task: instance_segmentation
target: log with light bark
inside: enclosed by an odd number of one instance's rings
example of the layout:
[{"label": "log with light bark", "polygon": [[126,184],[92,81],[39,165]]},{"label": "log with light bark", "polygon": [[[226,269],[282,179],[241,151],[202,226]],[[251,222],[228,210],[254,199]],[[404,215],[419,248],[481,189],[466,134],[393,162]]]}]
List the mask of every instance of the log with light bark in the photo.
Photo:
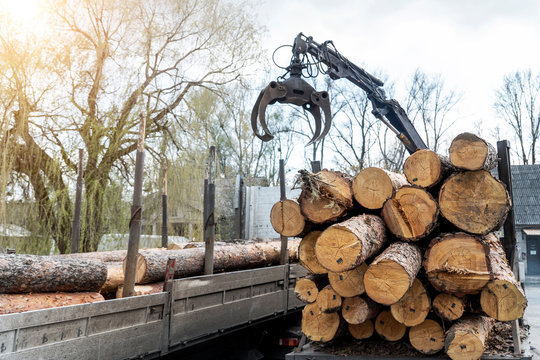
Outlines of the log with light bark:
[{"label": "log with light bark", "polygon": [[296,297],[301,301],[307,303],[312,303],[316,301],[320,291],[328,284],[328,279],[324,276],[319,276],[311,274],[303,278],[297,280],[295,286],[294,292]]},{"label": "log with light bark", "polygon": [[340,309],[342,304],[342,300],[341,296],[334,291],[330,285],[328,285],[320,290],[317,296],[316,302],[319,306],[322,312],[327,313],[336,312]]},{"label": "log with light bark", "polygon": [[350,324],[360,324],[366,321],[366,320],[374,318],[381,310],[381,306],[373,301],[371,299],[359,296],[352,297],[343,299],[342,308],[342,315],[345,321]]},{"label": "log with light bark", "polygon": [[394,195],[395,191],[408,183],[404,175],[392,172],[382,169],[374,167],[369,167],[362,170],[354,177],[352,186],[354,197],[358,202],[359,204],[368,209],[380,209],[386,200]]},{"label": "log with light bark", "polygon": [[379,251],[386,239],[386,229],[383,221],[380,217],[373,215],[360,215],[351,218],[343,222],[335,224],[326,229],[318,238],[315,247],[315,253],[321,265],[330,271],[338,273],[350,270],[360,265],[367,259]]},{"label": "log with light bark", "polygon": [[431,319],[426,319],[421,323],[410,328],[409,333],[409,339],[411,344],[415,349],[424,354],[434,354],[443,349],[445,340],[444,331],[440,323]]},{"label": "log with light bark", "polygon": [[390,311],[383,311],[378,314],[375,320],[375,331],[383,338],[388,341],[396,341],[401,339],[405,335],[407,327],[395,320]]},{"label": "log with light bark", "polygon": [[397,237],[406,241],[416,241],[430,234],[436,226],[439,213],[438,205],[432,195],[422,188],[410,186],[403,186],[396,192],[394,196],[386,201],[382,210],[382,216],[389,230]]},{"label": "log with light bark", "polygon": [[[204,248],[191,248],[193,249],[173,250],[158,252],[150,252],[140,251],[137,257],[137,264],[135,280],[137,284],[143,284],[163,281],[165,274],[166,265],[169,258],[176,258],[174,277],[179,278],[193,276],[202,274],[204,269]],[[276,265],[280,263],[280,257],[281,241],[266,241],[262,242],[216,246],[214,252],[214,272],[229,271]],[[300,240],[291,238],[288,242],[289,260],[294,262],[297,258],[297,251]]]},{"label": "log with light bark", "polygon": [[309,225],[301,212],[300,206],[297,200],[293,199],[286,199],[281,201],[276,202],[271,209],[270,216],[271,225],[277,233],[284,236],[295,237],[304,232],[305,228]]},{"label": "log with light bark", "polygon": [[[107,263],[111,262],[112,263],[122,262],[125,258],[127,254],[127,250],[114,250],[110,251],[102,251],[90,252],[67,254],[51,255],[50,258],[65,258],[82,259],[100,261]],[[166,251],[166,248],[145,248],[139,250],[150,251]]]},{"label": "log with light bark", "polygon": [[444,319],[448,321],[454,321],[461,318],[465,310],[465,302],[464,298],[460,298],[454,295],[445,293],[439,293],[435,298],[432,305],[434,312],[439,316]]},{"label": "log with light bark", "polygon": [[403,171],[406,178],[409,183],[424,188],[430,188],[435,186],[443,179],[450,175],[451,173],[456,171],[456,169],[451,163],[448,157],[440,155],[428,149],[423,149],[415,152],[406,159],[403,166]]},{"label": "log with light bark", "polygon": [[501,321],[508,321],[518,319],[522,317],[527,306],[527,300],[523,291],[520,285],[517,281],[507,261],[504,250],[500,242],[494,234],[489,234],[484,237],[484,241],[489,245],[490,251],[488,256],[491,272],[491,279],[481,291],[480,302],[482,309],[486,314],[495,319]]},{"label": "log with light bark", "polygon": [[374,332],[374,328],[373,321],[371,320],[366,320],[366,321],[360,324],[348,324],[348,329],[352,337],[358,340],[361,340],[370,338],[373,334]]},{"label": "log with light bark", "polygon": [[[158,282],[156,283],[139,285],[135,285],[134,287],[133,296],[148,295],[163,292],[164,284],[164,282]],[[118,287],[116,294],[116,298],[122,298],[123,296],[123,285]]]},{"label": "log with light bark", "polygon": [[123,285],[124,281],[124,277],[123,262],[106,262],[107,270],[107,277],[105,282],[101,288],[100,288],[99,292],[103,294],[116,292],[119,286]]},{"label": "log with light bark", "polygon": [[343,297],[351,297],[363,294],[365,291],[364,283],[363,280],[365,272],[367,269],[367,263],[363,263],[354,269],[339,273],[328,272],[328,278],[329,282],[332,287],[337,293]]},{"label": "log with light bark", "polygon": [[490,144],[481,138],[471,133],[462,133],[453,139],[449,149],[449,159],[454,166],[465,170],[490,170],[497,166],[498,157],[495,148]]},{"label": "log with light bark", "polygon": [[458,228],[470,233],[483,235],[498,229],[503,224],[510,207],[510,199],[504,184],[500,181],[496,179],[487,171],[483,170],[477,171],[467,171],[450,176],[443,184],[439,193],[439,206],[441,214],[445,218]]},{"label": "log with light bark", "polygon": [[459,233],[450,233],[444,234],[432,240],[424,255],[424,266],[428,279],[433,286],[439,291],[459,296],[478,293],[490,280],[490,274],[488,260],[489,247],[481,237],[463,233]]},{"label": "log with light bark", "polygon": [[298,200],[303,215],[310,221],[316,224],[320,224],[328,222],[334,222],[346,214],[348,210],[353,207],[353,197],[351,183],[351,178],[343,173],[326,170],[313,174],[303,170],[300,174],[298,178],[301,183],[302,192]]},{"label": "log with light bark", "polygon": [[429,296],[423,284],[416,278],[413,283],[413,284],[401,299],[397,302],[391,305],[390,309],[393,316],[397,321],[409,327],[417,325],[423,322],[429,314],[431,308],[431,304]]},{"label": "log with light bark", "polygon": [[8,254],[0,255],[0,293],[20,293],[33,292],[37,293],[62,291],[63,292],[79,292],[83,291],[96,292],[103,286],[107,277],[107,268],[104,262],[73,258],[66,258],[32,255]]},{"label": "log with light bark", "polygon": [[50,308],[89,303],[93,302],[104,301],[104,297],[100,294],[96,292],[52,292],[48,293],[11,294],[0,294],[0,315],[38,310]]},{"label": "log with light bark", "polygon": [[313,341],[327,342],[334,339],[341,333],[342,326],[342,321],[338,313],[326,313],[322,312],[318,304],[316,303],[307,304],[302,311],[302,316],[301,325],[302,331],[306,336],[309,339]]},{"label": "log with light bark", "polygon": [[322,232],[320,231],[312,231],[305,236],[300,242],[298,249],[298,255],[300,264],[305,268],[311,273],[316,274],[325,274],[329,271],[321,265],[316,256],[315,251],[315,245],[318,238]]},{"label": "log with light bark", "polygon": [[366,271],[364,278],[364,285],[368,296],[375,301],[381,304],[388,305],[394,304],[401,299],[412,285],[420,269],[422,259],[420,250],[416,245],[402,242],[394,242],[385,250],[371,263]]},{"label": "log with light bark", "polygon": [[485,349],[485,345],[492,327],[494,323],[494,319],[483,316],[471,316],[460,320],[452,325],[446,334],[445,343],[445,352],[452,360],[479,359],[482,355]]}]

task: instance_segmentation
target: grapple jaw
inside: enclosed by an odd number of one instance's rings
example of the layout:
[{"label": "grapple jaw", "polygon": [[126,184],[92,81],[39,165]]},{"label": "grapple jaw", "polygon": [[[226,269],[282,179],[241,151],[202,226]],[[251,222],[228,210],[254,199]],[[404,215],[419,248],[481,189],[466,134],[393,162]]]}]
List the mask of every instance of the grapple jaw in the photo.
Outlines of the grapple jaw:
[{"label": "grapple jaw", "polygon": [[[329,132],[331,125],[331,116],[329,96],[326,91],[322,91],[318,92],[310,85],[299,76],[292,75],[283,82],[277,81],[273,81],[261,91],[253,108],[251,115],[251,122],[252,128],[256,136],[263,141],[269,141],[274,137],[269,130],[266,121],[266,108],[268,104],[274,104],[275,102],[293,104],[301,107],[312,114],[315,120],[315,131],[310,141],[306,146],[310,145],[324,138]],[[324,115],[324,127],[322,127],[321,108]],[[257,128],[259,123],[264,132],[262,135]]]}]

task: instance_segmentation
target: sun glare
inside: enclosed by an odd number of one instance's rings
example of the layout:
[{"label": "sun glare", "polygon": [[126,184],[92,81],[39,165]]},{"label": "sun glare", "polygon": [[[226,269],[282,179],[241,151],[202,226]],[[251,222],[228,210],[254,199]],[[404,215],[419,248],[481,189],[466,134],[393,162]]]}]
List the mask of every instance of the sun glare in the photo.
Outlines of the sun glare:
[{"label": "sun glare", "polygon": [[0,13],[3,19],[6,19],[22,30],[29,32],[36,32],[41,30],[42,23],[42,19],[40,19],[40,14],[43,9],[43,6],[46,0],[0,0]]}]

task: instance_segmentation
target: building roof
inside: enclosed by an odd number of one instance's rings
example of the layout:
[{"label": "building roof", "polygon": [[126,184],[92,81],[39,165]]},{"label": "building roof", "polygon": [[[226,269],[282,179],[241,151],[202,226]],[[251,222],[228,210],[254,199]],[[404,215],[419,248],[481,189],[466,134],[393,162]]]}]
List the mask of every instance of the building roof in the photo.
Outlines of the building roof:
[{"label": "building roof", "polygon": [[534,165],[512,165],[511,170],[514,206],[515,221],[516,225],[540,225],[540,164]]}]

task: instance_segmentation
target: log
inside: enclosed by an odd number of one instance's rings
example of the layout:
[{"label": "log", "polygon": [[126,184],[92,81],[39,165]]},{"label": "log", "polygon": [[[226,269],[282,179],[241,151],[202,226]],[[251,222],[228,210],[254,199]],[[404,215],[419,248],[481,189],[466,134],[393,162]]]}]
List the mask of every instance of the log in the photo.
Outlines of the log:
[{"label": "log", "polygon": [[[204,269],[204,248],[190,248],[192,249],[172,250],[161,252],[152,252],[140,251],[137,257],[137,267],[135,280],[137,284],[142,284],[158,282],[164,279],[167,260],[171,257],[176,258],[174,277],[179,278],[193,276],[202,274]],[[276,265],[280,263],[280,256],[281,240],[251,243],[219,246],[215,248],[214,255],[214,272],[238,270],[267,266],[272,265]],[[297,260],[297,251],[300,240],[294,239],[290,239],[288,243],[289,255],[290,262]]]},{"label": "log", "polygon": [[49,293],[12,294],[0,294],[0,315],[38,310],[57,307],[95,302],[100,301],[104,301],[104,297],[100,294],[96,292],[53,292]]},{"label": "log", "polygon": [[444,343],[445,339],[443,327],[438,322],[431,319],[426,319],[421,323],[410,328],[409,333],[409,339],[412,346],[421,353],[430,355],[438,352],[444,348]]},{"label": "log", "polygon": [[483,170],[462,172],[449,177],[442,186],[439,195],[439,204],[441,215],[454,225],[460,229],[470,233],[484,235],[501,227],[505,219],[510,207],[510,199],[504,184],[500,181],[496,179],[487,171]]},{"label": "log", "polygon": [[473,360],[481,357],[485,349],[485,344],[495,320],[484,316],[472,316],[460,320],[452,325],[446,334],[445,343],[445,352],[451,359],[456,360],[469,359]]},{"label": "log", "polygon": [[385,202],[382,211],[382,216],[389,230],[398,238],[407,241],[416,241],[429,235],[436,226],[439,213],[438,205],[432,195],[422,188],[410,186],[403,186],[396,192],[394,196]]},{"label": "log", "polygon": [[463,233],[446,233],[432,240],[424,255],[424,266],[428,279],[433,286],[439,291],[459,296],[478,293],[487,284],[490,279],[490,274],[487,256],[489,251],[488,247],[484,240],[480,237]]},{"label": "log", "polygon": [[457,170],[451,163],[448,157],[440,155],[428,149],[422,149],[424,150],[419,150],[409,156],[405,161],[403,167],[403,171],[406,178],[409,183],[423,188],[432,188],[444,179]]},{"label": "log", "polygon": [[402,242],[394,242],[371,263],[366,271],[364,278],[364,285],[368,296],[375,301],[381,304],[388,305],[394,304],[401,299],[412,285],[421,267],[421,251],[416,245]]},{"label": "log", "polygon": [[99,292],[103,294],[108,293],[116,292],[119,286],[123,285],[124,281],[124,277],[123,262],[111,262],[106,264],[107,268],[107,275],[106,280],[102,287],[100,288]]},{"label": "log", "polygon": [[302,171],[300,175],[300,179],[302,183],[302,191],[298,201],[300,205],[302,213],[308,220],[316,224],[320,224],[328,222],[335,222],[341,217],[345,215],[347,211],[353,207],[353,197],[350,177],[342,173],[327,170],[323,170],[315,174],[312,174],[306,171]]},{"label": "log", "polygon": [[302,331],[308,339],[314,341],[327,342],[332,340],[340,334],[342,325],[340,317],[338,313],[326,313],[322,312],[318,304],[316,303],[307,304],[302,311],[302,316],[301,325]]},{"label": "log", "polygon": [[435,313],[439,316],[445,320],[450,321],[454,321],[462,317],[465,310],[465,302],[463,298],[460,298],[451,294],[443,293],[439,293],[435,298],[432,305]]},{"label": "log", "polygon": [[329,271],[321,265],[316,256],[315,251],[315,245],[317,240],[322,232],[320,231],[312,231],[305,236],[301,241],[299,245],[298,252],[299,261],[302,266],[307,269],[310,273],[317,274],[325,274]]},{"label": "log", "polygon": [[103,262],[97,261],[73,258],[66,258],[32,255],[8,254],[0,255],[0,293],[20,293],[33,292],[37,293],[50,292],[79,292],[83,291],[96,292],[102,287],[106,280],[107,274],[107,268]]},{"label": "log", "polygon": [[321,265],[330,271],[340,273],[354,268],[361,265],[366,259],[372,256],[379,251],[386,239],[386,229],[383,221],[380,217],[373,215],[360,215],[351,218],[345,221],[331,226],[324,231],[319,237],[316,243],[315,250],[316,255]]},{"label": "log", "polygon": [[295,237],[301,234],[304,230],[307,224],[305,219],[301,211],[298,201],[293,199],[287,199],[276,202],[273,206],[270,213],[270,221],[275,231],[281,235],[291,237]]},{"label": "log", "polygon": [[322,312],[329,313],[336,312],[341,309],[342,302],[342,298],[334,291],[330,285],[328,285],[321,290],[320,290],[317,297],[316,302],[319,306]]},{"label": "log", "polygon": [[345,321],[350,324],[359,324],[363,323],[367,320],[374,318],[381,310],[381,306],[370,299],[359,296],[352,297],[343,299],[342,308],[342,315]]},{"label": "log", "polygon": [[359,340],[367,339],[371,337],[372,336],[374,332],[374,328],[373,321],[371,320],[366,320],[366,321],[360,324],[353,324],[349,323],[348,326],[349,333],[356,339]]},{"label": "log", "polygon": [[383,338],[388,341],[396,341],[401,339],[405,334],[407,327],[394,319],[390,311],[383,311],[378,314],[375,320],[375,331]]},{"label": "log", "polygon": [[409,327],[419,325],[425,320],[429,313],[431,308],[431,304],[429,296],[423,284],[416,278],[413,283],[413,284],[401,299],[397,302],[391,305],[390,310],[395,320]]},{"label": "log", "polygon": [[[103,251],[91,252],[77,253],[67,254],[51,255],[50,258],[57,258],[64,259],[62,258],[85,259],[90,260],[101,261],[106,263],[111,262],[113,263],[122,262],[125,258],[127,254],[127,250],[114,250],[110,251]],[[145,249],[140,249],[147,251],[163,251],[168,250],[165,248],[149,248]]]},{"label": "log", "polygon": [[312,303],[316,301],[320,290],[322,290],[328,283],[327,279],[323,276],[309,275],[305,277],[297,280],[295,286],[294,292],[297,298],[301,301],[307,303]]},{"label": "log", "polygon": [[374,167],[369,167],[362,170],[354,177],[352,186],[354,197],[358,202],[359,204],[368,209],[380,209],[386,200],[394,195],[395,191],[408,183],[404,175],[392,172],[382,169]]},{"label": "log", "polygon": [[516,279],[507,261],[504,250],[500,242],[494,234],[489,234],[484,237],[484,241],[488,244],[490,251],[488,256],[491,272],[491,279],[481,291],[480,302],[483,311],[489,316],[500,321],[509,321],[518,319],[523,317],[527,304],[527,299],[522,288]]},{"label": "log", "polygon": [[466,170],[490,170],[497,166],[497,153],[494,147],[481,138],[471,133],[462,133],[453,139],[449,149],[449,157],[451,162],[455,167]]},{"label": "log", "polygon": [[[163,292],[164,285],[164,281],[150,284],[139,285],[135,285],[134,288],[133,296],[148,295]],[[123,285],[118,287],[116,294],[116,298],[122,298],[123,296]]]},{"label": "log", "polygon": [[351,297],[365,293],[364,281],[363,280],[365,272],[367,269],[367,263],[363,263],[354,269],[339,273],[328,272],[328,278],[329,282],[332,287],[340,296],[345,297]]}]

